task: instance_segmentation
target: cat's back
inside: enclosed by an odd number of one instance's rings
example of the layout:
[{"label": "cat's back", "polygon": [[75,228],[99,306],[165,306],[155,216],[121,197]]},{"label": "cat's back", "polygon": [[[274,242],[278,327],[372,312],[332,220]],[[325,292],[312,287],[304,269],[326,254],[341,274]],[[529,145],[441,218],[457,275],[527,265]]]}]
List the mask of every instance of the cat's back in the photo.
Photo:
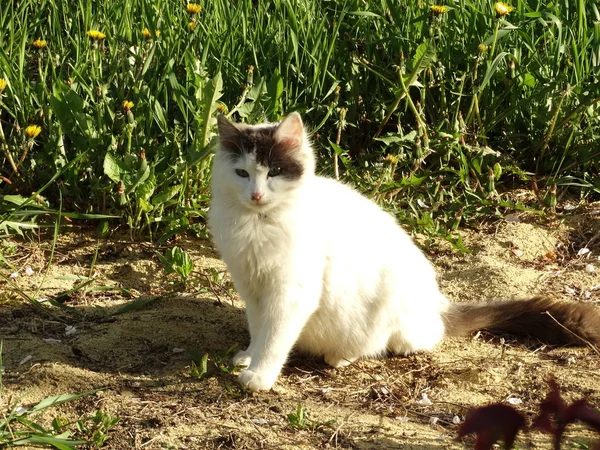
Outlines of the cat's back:
[{"label": "cat's back", "polygon": [[372,201],[349,186],[334,179],[323,177],[315,177],[310,195],[313,199],[311,207],[315,212],[314,218],[318,221],[326,222],[333,226],[338,226],[337,233],[354,233],[362,231],[384,231],[390,233],[405,235],[404,231],[398,225],[394,217],[385,211]]},{"label": "cat's back", "polygon": [[395,218],[372,201],[349,186],[333,179],[316,176],[311,185],[305,207],[310,213],[312,233],[321,236],[322,242],[332,257],[343,258],[357,263],[368,258],[385,264],[393,260],[395,265],[415,264],[417,259],[428,265],[420,250],[414,244],[406,232],[400,227]]}]

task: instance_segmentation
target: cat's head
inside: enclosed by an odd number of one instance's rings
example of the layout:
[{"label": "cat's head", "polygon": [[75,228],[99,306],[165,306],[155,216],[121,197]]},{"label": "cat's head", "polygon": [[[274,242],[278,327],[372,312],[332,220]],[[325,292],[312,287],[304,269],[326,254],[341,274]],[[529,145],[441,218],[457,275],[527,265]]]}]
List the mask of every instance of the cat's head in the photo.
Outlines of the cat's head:
[{"label": "cat's head", "polygon": [[306,179],[314,175],[314,157],[300,115],[292,112],[279,123],[271,124],[249,125],[232,123],[223,115],[218,115],[219,144],[213,168],[213,189],[217,189],[230,199],[239,202],[240,206],[259,212],[265,212],[288,201],[302,185]]}]

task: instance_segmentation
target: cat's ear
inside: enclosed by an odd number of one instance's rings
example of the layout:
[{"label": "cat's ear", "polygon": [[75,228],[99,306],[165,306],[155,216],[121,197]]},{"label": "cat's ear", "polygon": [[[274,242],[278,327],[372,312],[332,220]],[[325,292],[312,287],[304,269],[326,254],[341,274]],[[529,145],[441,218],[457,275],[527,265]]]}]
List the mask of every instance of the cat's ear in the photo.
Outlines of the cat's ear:
[{"label": "cat's ear", "polygon": [[239,153],[241,148],[241,142],[242,134],[235,124],[227,119],[224,114],[217,115],[217,120],[219,135],[219,140],[221,148],[230,152]]},{"label": "cat's ear", "polygon": [[289,149],[295,149],[301,147],[303,139],[304,133],[303,123],[300,114],[293,112],[284,118],[277,127],[275,134],[275,139]]}]

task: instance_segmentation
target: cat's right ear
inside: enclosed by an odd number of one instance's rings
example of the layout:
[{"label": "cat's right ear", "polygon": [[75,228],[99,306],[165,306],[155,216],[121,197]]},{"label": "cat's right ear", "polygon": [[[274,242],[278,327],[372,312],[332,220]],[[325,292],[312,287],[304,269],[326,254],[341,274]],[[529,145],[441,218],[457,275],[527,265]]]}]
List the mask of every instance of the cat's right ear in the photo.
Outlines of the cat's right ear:
[{"label": "cat's right ear", "polygon": [[218,126],[220,147],[221,149],[235,153],[240,153],[242,146],[241,140],[242,134],[235,124],[227,119],[225,115],[219,114],[217,117],[217,122]]}]

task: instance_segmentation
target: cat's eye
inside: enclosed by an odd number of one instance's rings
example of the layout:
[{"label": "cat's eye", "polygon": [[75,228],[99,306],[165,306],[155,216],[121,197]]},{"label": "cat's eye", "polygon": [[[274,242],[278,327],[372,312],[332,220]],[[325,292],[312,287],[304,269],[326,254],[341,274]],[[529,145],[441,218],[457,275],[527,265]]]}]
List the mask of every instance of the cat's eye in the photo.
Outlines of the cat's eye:
[{"label": "cat's eye", "polygon": [[248,178],[249,177],[249,173],[246,171],[242,169],[236,169],[235,171],[237,175],[244,178]]},{"label": "cat's eye", "polygon": [[282,170],[280,167],[274,167],[276,168],[272,168],[268,173],[268,177],[273,177],[277,176],[281,174]]}]

